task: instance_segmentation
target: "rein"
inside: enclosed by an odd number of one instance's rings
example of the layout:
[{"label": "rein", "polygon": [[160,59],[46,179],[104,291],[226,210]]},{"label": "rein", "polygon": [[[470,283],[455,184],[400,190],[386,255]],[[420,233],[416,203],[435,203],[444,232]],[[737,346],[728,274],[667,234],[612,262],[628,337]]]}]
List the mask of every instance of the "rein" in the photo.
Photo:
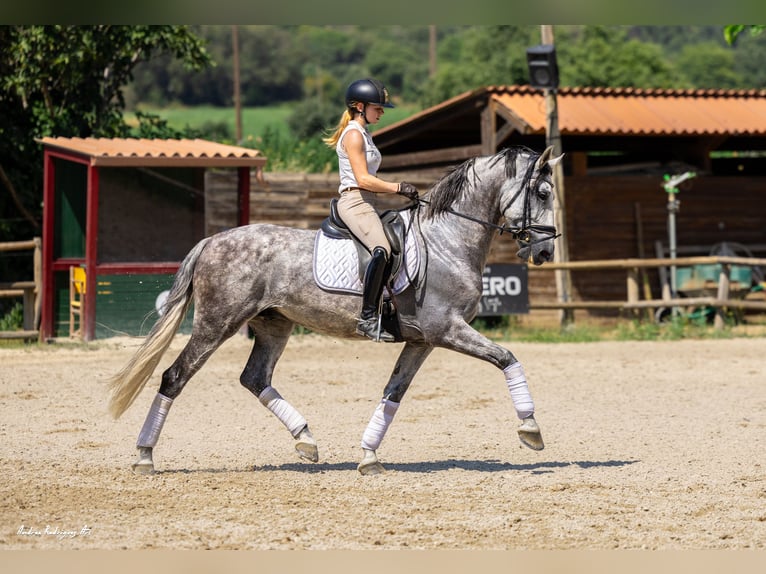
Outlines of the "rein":
[{"label": "rein", "polygon": [[[461,218],[498,230],[500,235],[507,232],[511,237],[528,245],[533,245],[551,239],[556,239],[562,235],[556,232],[556,228],[553,226],[530,224],[520,227],[512,227],[504,225],[499,225],[456,211],[451,208],[446,208],[446,212]],[[544,236],[532,242],[530,232],[534,232],[545,235]],[[430,202],[422,198],[418,198],[418,202],[423,204],[430,205]]]}]

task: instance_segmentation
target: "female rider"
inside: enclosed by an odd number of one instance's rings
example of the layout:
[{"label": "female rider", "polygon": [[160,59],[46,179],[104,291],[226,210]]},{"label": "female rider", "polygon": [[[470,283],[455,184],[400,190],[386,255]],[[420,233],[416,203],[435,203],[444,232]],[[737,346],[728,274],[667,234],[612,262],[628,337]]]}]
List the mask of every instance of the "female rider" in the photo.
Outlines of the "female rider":
[{"label": "female rider", "polygon": [[376,79],[362,79],[353,82],[348,86],[345,97],[346,108],[334,132],[322,140],[329,146],[335,148],[338,156],[340,182],[339,187],[338,214],[351,231],[373,255],[365,272],[361,314],[355,331],[376,341],[393,342],[396,338],[379,326],[379,310],[382,291],[390,276],[390,246],[383,229],[378,210],[379,203],[375,194],[385,193],[400,194],[414,201],[419,197],[416,187],[406,182],[396,183],[384,181],[376,176],[382,157],[368,130],[369,125],[378,123],[386,108],[393,108],[386,88]]}]

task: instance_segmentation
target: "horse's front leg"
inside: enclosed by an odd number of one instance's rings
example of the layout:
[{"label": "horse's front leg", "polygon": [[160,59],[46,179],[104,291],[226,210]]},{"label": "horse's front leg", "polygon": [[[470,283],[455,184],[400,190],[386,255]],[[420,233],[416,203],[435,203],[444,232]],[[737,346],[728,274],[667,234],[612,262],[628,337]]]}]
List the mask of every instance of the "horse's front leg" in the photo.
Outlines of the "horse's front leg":
[{"label": "horse's front leg", "polygon": [[363,458],[358,467],[359,472],[364,475],[373,475],[382,473],[385,469],[379,461],[376,452],[398,409],[402,399],[415,375],[432,350],[433,346],[406,343],[400,355],[390,378],[384,390],[383,398],[375,410],[369,423],[363,434],[361,445],[363,452]]},{"label": "horse's front leg", "polygon": [[545,447],[539,426],[534,416],[535,412],[534,403],[529,390],[525,374],[521,364],[509,350],[492,342],[462,320],[454,323],[450,328],[443,331],[436,346],[440,346],[492,363],[503,371],[508,389],[518,417],[522,421],[517,433],[522,444],[533,450],[541,450]]}]

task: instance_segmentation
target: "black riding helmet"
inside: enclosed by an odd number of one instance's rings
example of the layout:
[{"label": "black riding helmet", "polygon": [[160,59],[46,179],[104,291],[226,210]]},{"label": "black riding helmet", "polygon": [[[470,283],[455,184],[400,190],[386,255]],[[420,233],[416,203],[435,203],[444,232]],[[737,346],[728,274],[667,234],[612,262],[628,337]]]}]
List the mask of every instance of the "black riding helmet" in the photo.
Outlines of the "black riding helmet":
[{"label": "black riding helmet", "polygon": [[383,84],[376,80],[368,78],[352,82],[347,89],[345,97],[346,105],[351,108],[354,102],[358,102],[366,104],[375,104],[387,108],[394,108],[394,105],[390,103],[388,92]]}]

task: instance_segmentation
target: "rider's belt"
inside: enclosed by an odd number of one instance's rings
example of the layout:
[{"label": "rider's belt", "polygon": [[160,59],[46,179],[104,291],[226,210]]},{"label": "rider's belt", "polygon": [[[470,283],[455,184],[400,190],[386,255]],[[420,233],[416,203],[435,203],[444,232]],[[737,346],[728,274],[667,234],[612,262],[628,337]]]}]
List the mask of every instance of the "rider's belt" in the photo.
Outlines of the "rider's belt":
[{"label": "rider's belt", "polygon": [[358,187],[348,187],[341,190],[340,193],[347,191],[362,191],[362,189]]}]

